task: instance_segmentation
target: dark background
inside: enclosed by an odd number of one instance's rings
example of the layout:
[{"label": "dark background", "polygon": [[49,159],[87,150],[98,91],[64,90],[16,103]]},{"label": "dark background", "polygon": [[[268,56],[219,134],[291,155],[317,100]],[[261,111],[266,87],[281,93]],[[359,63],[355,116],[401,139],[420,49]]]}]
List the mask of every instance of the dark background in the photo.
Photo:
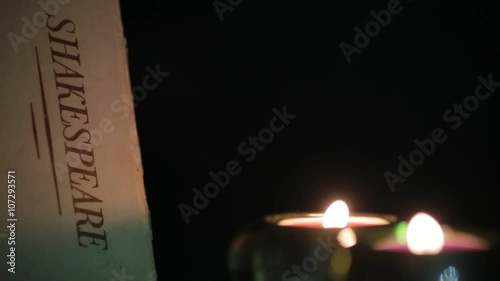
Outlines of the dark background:
[{"label": "dark background", "polygon": [[[498,146],[496,109],[499,105],[500,88],[488,99],[454,132],[442,118],[444,111],[473,93],[479,77],[493,73],[493,80],[499,81],[499,4],[494,1],[443,1],[402,0],[403,12],[393,16],[390,22],[348,65],[338,45],[343,41],[353,45],[354,26],[362,28],[372,19],[370,10],[387,9],[387,1],[327,1],[323,2],[289,1],[244,1],[220,19],[211,1],[121,1],[125,35],[128,43],[131,86],[141,85],[146,72],[145,67],[160,65],[160,70],[171,73],[158,87],[148,92],[147,98],[137,103],[136,113],[144,170],[144,179],[151,213],[155,257],[159,280],[225,280],[228,246],[236,231],[250,221],[271,213],[297,211],[323,211],[334,199],[343,198],[353,211],[395,214],[404,219],[419,211],[429,212],[442,222],[498,227],[497,173]],[[442,127],[449,137],[404,183],[398,183],[393,194],[383,175],[386,170],[396,172],[399,154],[406,157],[415,148],[414,139],[430,138],[432,129]],[[209,172],[223,170],[229,160],[238,160],[243,169],[199,215],[190,216],[191,223],[186,225],[178,209],[181,202],[192,206],[193,188],[201,189],[210,181]],[[273,115],[272,108],[284,108],[298,116],[249,164],[237,150],[238,145],[267,126]]]}]

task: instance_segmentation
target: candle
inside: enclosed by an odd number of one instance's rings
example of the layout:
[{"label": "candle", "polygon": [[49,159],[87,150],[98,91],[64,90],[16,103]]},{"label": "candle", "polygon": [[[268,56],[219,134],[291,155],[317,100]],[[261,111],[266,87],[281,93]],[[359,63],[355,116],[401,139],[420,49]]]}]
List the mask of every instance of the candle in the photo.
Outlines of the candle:
[{"label": "candle", "polygon": [[279,226],[297,227],[306,228],[334,228],[357,227],[365,227],[385,225],[391,223],[391,220],[395,220],[395,218],[391,217],[390,218],[365,214],[363,215],[359,214],[351,216],[347,205],[344,201],[338,200],[331,204],[323,214],[309,214],[305,216],[295,216],[281,219],[276,222]]},{"label": "candle", "polygon": [[484,238],[470,233],[454,230],[448,226],[440,226],[433,218],[428,215],[423,213],[419,213],[413,217],[408,226],[406,233],[406,239],[403,241],[398,241],[396,237],[391,236],[374,244],[373,249],[383,251],[406,253],[411,253],[419,255],[424,254],[437,254],[441,252],[485,251],[489,249],[490,245]]},{"label": "candle", "polygon": [[279,281],[322,280],[339,280],[348,276],[351,263],[355,257],[364,255],[355,248],[359,238],[363,240],[365,236],[379,233],[377,237],[388,234],[377,229],[393,225],[396,220],[395,216],[387,215],[350,213],[346,203],[336,200],[324,213],[285,213],[269,215],[255,222],[248,224],[234,239],[229,252],[228,267],[234,281],[247,280],[275,280]]},{"label": "candle", "polygon": [[[291,227],[310,228],[324,228],[323,223],[323,214],[309,214],[303,217],[295,217],[283,219],[276,224],[283,226]],[[365,227],[386,225],[391,223],[391,220],[382,216],[373,215],[367,214],[357,214],[349,217],[346,227]]]},{"label": "candle", "polygon": [[366,249],[366,255],[353,264],[351,277],[355,280],[425,280],[448,281],[475,280],[488,281],[499,280],[495,271],[499,256],[498,247],[493,238],[498,237],[497,234],[484,231],[474,231],[460,229],[440,224],[430,215],[423,213],[417,213],[408,223],[402,222],[392,227],[392,231],[385,237],[362,241],[362,245],[357,245]]}]

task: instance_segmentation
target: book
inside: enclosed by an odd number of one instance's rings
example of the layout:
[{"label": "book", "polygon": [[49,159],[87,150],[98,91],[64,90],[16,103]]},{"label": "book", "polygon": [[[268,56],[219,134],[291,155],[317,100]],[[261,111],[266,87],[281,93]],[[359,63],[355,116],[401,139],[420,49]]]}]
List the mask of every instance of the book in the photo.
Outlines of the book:
[{"label": "book", "polygon": [[0,32],[4,37],[0,42],[0,122],[0,175],[3,179],[0,188],[0,280],[41,281],[79,281],[98,280],[105,281],[156,280],[149,212],[144,184],[139,142],[135,120],[134,107],[128,72],[127,52],[118,0],[94,0],[82,1],[61,0],[19,1],[3,2]]}]

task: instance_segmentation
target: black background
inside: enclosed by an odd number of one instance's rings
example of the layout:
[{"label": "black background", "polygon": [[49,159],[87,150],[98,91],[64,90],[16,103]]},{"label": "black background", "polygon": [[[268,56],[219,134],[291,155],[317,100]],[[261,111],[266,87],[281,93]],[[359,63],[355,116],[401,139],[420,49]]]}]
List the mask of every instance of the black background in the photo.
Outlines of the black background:
[{"label": "black background", "polygon": [[[354,212],[394,213],[404,220],[419,210],[429,212],[442,222],[494,226],[498,224],[497,174],[498,144],[496,119],[500,88],[454,131],[441,117],[446,110],[473,93],[480,75],[493,74],[493,80],[500,81],[498,17],[499,4],[494,1],[457,1],[401,0],[403,10],[364,48],[348,64],[339,47],[341,41],[353,45],[354,26],[362,28],[371,20],[370,10],[386,9],[388,1],[327,1],[323,2],[289,1],[244,1],[220,19],[211,1],[121,1],[125,35],[128,43],[131,86],[141,85],[147,66],[156,67],[171,74],[143,100],[137,103],[136,113],[144,170],[144,179],[151,213],[155,257],[159,280],[225,280],[228,247],[237,230],[249,221],[271,213],[297,211],[323,211],[334,199],[343,198]],[[445,129],[448,139],[403,183],[398,183],[393,194],[384,177],[385,170],[396,172],[399,154],[405,157],[415,148],[414,139],[430,138],[433,128]],[[199,214],[190,217],[191,223],[186,226],[178,207],[181,202],[192,206],[193,188],[201,189],[210,181],[209,172],[223,170],[229,160],[238,160],[243,169]],[[249,164],[237,150],[238,145],[267,126],[273,116],[272,108],[284,108],[298,116]]]}]

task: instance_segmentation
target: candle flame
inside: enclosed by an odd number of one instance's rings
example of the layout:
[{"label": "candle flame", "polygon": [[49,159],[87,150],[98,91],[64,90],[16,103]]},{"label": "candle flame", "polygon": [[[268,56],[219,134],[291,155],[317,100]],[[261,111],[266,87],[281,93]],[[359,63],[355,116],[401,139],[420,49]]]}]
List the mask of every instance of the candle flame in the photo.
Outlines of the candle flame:
[{"label": "candle flame", "polygon": [[337,200],[330,205],[325,212],[323,218],[322,224],[324,228],[344,228],[347,226],[349,219],[349,210],[347,204],[341,200]]},{"label": "candle flame", "polygon": [[440,253],[444,245],[444,233],[439,223],[431,216],[425,213],[418,213],[409,221],[407,229],[406,238],[409,250],[414,254],[419,255],[434,255]]}]

